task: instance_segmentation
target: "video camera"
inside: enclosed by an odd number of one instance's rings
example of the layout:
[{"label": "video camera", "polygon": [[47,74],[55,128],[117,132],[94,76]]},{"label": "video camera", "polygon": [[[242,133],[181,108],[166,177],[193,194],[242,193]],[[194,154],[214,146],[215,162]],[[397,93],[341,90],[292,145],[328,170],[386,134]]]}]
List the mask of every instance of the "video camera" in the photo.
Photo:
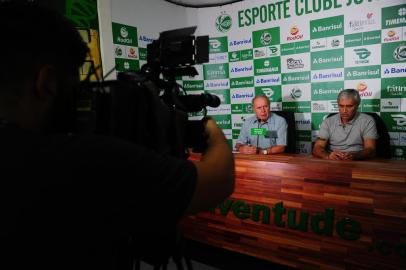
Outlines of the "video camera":
[{"label": "video camera", "polygon": [[193,37],[196,27],[161,32],[159,38],[147,46],[147,63],[137,72],[120,72],[117,76],[117,80],[111,81],[94,82],[84,81],[79,94],[77,112],[77,128],[79,132],[90,132],[99,134],[116,136],[143,145],[160,153],[186,158],[190,147],[196,152],[204,151],[206,147],[206,141],[204,130],[204,120],[194,121],[188,120],[188,113],[203,111],[206,116],[206,106],[215,107],[220,106],[220,100],[217,96],[209,94],[189,95],[176,82],[176,76],[194,76],[198,74],[193,65],[208,62],[208,54],[209,40],[208,36]]}]

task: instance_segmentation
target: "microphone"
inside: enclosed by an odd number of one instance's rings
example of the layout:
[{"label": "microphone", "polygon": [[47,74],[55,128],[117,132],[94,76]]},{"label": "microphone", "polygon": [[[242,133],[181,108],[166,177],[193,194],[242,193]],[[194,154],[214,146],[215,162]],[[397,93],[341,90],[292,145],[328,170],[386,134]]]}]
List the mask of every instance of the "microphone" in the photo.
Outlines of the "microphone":
[{"label": "microphone", "polygon": [[[259,147],[258,149],[259,143],[259,133],[257,133],[257,141],[256,150],[256,154],[259,154]],[[260,120],[262,119],[258,118],[257,117],[258,125],[258,130],[260,126]]]},{"label": "microphone", "polygon": [[188,112],[196,112],[200,111],[207,106],[212,107],[214,108],[219,106],[221,103],[221,101],[219,97],[215,95],[204,93],[203,94],[197,95],[188,95],[178,96],[178,98],[183,106],[185,107]]}]

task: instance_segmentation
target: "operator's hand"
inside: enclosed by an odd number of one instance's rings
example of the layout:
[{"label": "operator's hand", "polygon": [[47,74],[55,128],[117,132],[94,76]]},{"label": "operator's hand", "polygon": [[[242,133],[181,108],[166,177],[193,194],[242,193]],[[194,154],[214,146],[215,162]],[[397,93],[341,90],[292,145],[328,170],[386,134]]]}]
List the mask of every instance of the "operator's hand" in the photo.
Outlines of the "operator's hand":
[{"label": "operator's hand", "polygon": [[239,152],[245,154],[256,154],[257,152],[257,148],[255,146],[247,145],[241,145],[239,148]]},{"label": "operator's hand", "polygon": [[226,139],[223,132],[218,126],[216,122],[216,121],[209,117],[205,119],[205,132],[208,138],[208,144],[212,143],[214,139],[215,140],[223,140],[225,141]]}]

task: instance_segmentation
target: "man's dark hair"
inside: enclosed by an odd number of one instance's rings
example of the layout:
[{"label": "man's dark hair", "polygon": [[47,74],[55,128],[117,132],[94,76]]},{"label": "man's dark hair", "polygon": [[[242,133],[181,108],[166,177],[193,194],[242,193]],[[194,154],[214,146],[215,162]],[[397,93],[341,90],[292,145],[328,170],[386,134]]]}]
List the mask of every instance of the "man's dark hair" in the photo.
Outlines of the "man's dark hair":
[{"label": "man's dark hair", "polygon": [[[85,59],[88,52],[88,48],[75,28],[65,17],[53,10],[48,9],[32,2],[14,1],[0,1],[0,35],[3,39],[0,43],[0,95],[7,94],[19,95],[15,85],[19,83],[23,83],[33,78],[40,67],[47,64],[59,67],[67,68],[73,72],[81,66]],[[10,91],[6,93],[4,91]]]}]

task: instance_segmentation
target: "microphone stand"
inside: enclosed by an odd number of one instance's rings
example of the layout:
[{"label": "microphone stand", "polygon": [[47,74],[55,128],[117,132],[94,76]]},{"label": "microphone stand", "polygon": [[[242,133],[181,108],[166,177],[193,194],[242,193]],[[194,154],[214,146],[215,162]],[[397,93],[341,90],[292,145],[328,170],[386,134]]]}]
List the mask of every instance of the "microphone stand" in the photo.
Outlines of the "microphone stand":
[{"label": "microphone stand", "polygon": [[[256,150],[256,154],[259,154],[259,147],[258,149],[259,143],[259,137],[258,130],[257,131],[257,141]],[[257,121],[258,119],[258,128],[259,130],[260,124],[260,120],[258,117]]]}]

